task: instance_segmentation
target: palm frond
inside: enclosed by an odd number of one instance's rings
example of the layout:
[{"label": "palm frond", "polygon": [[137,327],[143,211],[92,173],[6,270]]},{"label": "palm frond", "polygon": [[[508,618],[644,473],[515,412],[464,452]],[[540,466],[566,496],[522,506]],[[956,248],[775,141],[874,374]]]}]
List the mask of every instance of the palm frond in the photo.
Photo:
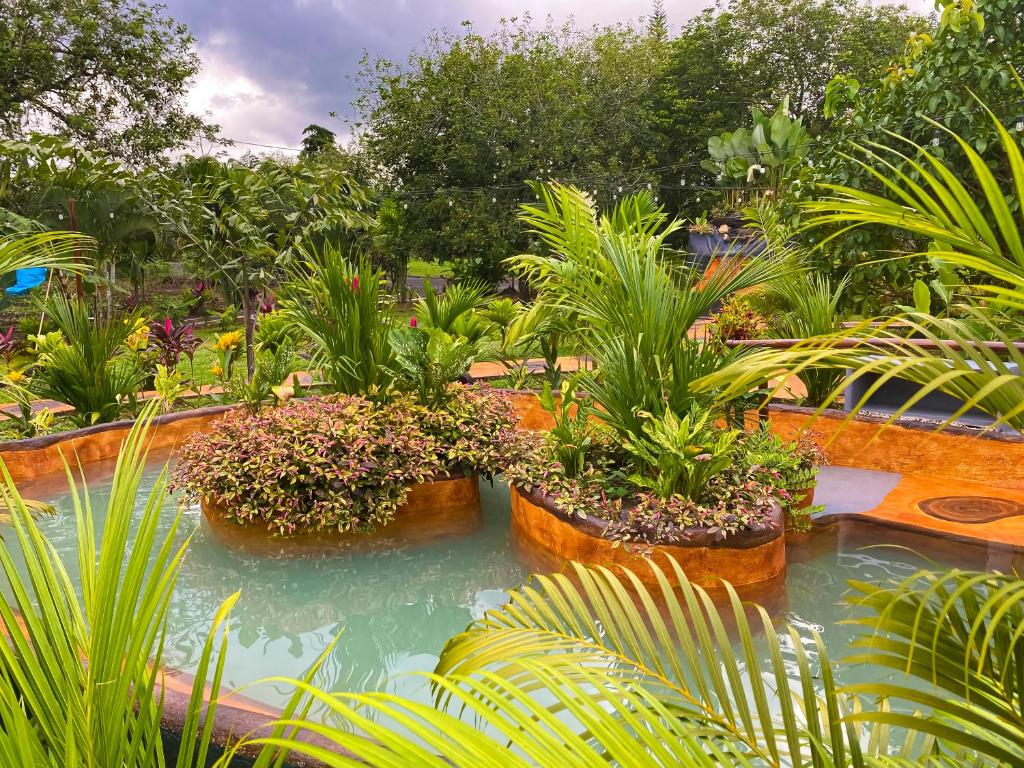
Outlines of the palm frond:
[{"label": "palm frond", "polygon": [[[154,410],[151,405],[133,429],[119,454],[101,536],[97,538],[96,518],[87,489],[80,493],[70,469],[66,469],[78,530],[79,595],[62,560],[42,534],[2,463],[0,469],[5,481],[0,493],[13,518],[13,536],[0,539],[0,570],[9,588],[0,592],[0,617],[8,637],[0,646],[0,755],[19,755],[4,764],[24,764],[32,756],[36,765],[85,765],[115,768],[144,768],[162,761],[161,723],[163,640],[167,611],[186,544],[175,544],[180,516],[174,518],[166,535],[157,533],[166,497],[166,471],[160,474],[137,520],[134,510],[146,457],[145,441]],[[222,628],[232,597],[216,616],[202,653],[183,741],[189,745],[178,762],[180,768],[193,767],[192,756],[205,758],[210,726],[199,736],[198,717],[217,632]],[[221,656],[216,662],[214,696],[223,660]]]},{"label": "palm frond", "polygon": [[952,571],[945,573],[919,572],[895,584],[852,583],[856,595],[850,601],[864,610],[852,622],[865,630],[846,663],[871,665],[890,672],[891,679],[846,686],[846,692],[904,702],[902,711],[862,711],[851,715],[851,720],[905,728],[934,737],[935,750],[953,760],[966,749],[1002,765],[1024,765],[1024,581],[1014,575]]},{"label": "palm frond", "polygon": [[95,250],[95,241],[91,238],[75,232],[46,232],[33,234],[22,234],[0,237],[0,275],[6,275],[16,270],[37,267],[44,267],[76,273],[88,272],[91,268],[90,257]]}]

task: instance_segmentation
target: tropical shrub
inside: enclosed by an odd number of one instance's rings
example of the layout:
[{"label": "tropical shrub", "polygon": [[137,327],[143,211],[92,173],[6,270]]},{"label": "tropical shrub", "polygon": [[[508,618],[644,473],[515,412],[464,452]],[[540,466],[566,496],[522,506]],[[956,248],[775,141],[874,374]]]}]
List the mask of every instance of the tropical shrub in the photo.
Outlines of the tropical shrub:
[{"label": "tropical shrub", "polygon": [[788,517],[789,526],[802,530],[809,528],[811,515],[822,507],[812,507],[803,503],[816,484],[818,469],[827,464],[827,458],[817,445],[806,434],[802,434],[795,440],[786,440],[772,432],[768,423],[764,421],[755,429],[743,434],[739,443],[739,451],[761,482],[775,489],[778,500]]},{"label": "tropical shrub", "polygon": [[41,397],[50,398],[73,406],[76,410],[70,417],[80,426],[110,421],[118,417],[123,406],[133,400],[144,379],[135,358],[127,353],[125,342],[138,326],[138,315],[130,315],[126,318],[91,319],[88,307],[82,302],[56,295],[47,305],[47,312],[64,339],[39,356],[35,378],[35,389]]},{"label": "tropical shrub", "polygon": [[[896,159],[889,151],[907,151],[907,140],[927,148],[962,182],[976,201],[987,196],[970,159],[946,131],[950,130],[967,142],[997,178],[1008,180],[1012,174],[997,125],[1012,132],[1021,115],[1022,87],[1017,73],[1024,58],[1024,0],[938,0],[939,20],[908,39],[902,55],[880,65],[872,78],[836,78],[828,87],[824,115],[832,122],[819,138],[813,168],[807,168],[804,190],[823,202],[832,197],[835,185],[878,195],[889,195],[886,186],[852,149],[873,146],[889,159]],[[851,229],[833,225],[813,236],[821,243],[818,262],[822,270],[851,278],[842,305],[863,317],[894,312],[898,306],[911,304],[913,287],[919,278],[928,284],[939,275],[934,263],[922,259],[911,263],[876,257],[880,253],[925,250],[933,235],[904,227],[899,221],[883,219]],[[1013,184],[1001,185],[1009,208],[1018,209],[1024,200]],[[929,183],[914,166],[900,166],[912,181]],[[983,97],[996,120],[977,103],[976,96]],[[876,169],[888,176],[889,170],[880,166]],[[935,123],[920,118],[929,115]]]},{"label": "tropical shrub", "polygon": [[719,178],[734,184],[738,183],[749,186],[762,184],[773,190],[778,190],[807,154],[810,146],[810,135],[803,125],[802,118],[793,119],[789,112],[789,100],[787,96],[770,117],[756,108],[752,109],[753,127],[749,130],[743,127],[708,139],[709,160],[703,161],[704,168],[718,174]]},{"label": "tropical shrub", "polygon": [[241,403],[250,414],[256,414],[266,400],[272,396],[294,370],[295,359],[294,350],[290,342],[286,342],[273,349],[261,349],[257,351],[255,368],[251,377],[247,377],[241,372],[231,377],[227,384],[226,391],[229,400]]},{"label": "tropical shrub", "polygon": [[162,323],[158,323],[149,328],[150,350],[156,353],[159,363],[169,369],[175,369],[183,355],[192,361],[196,351],[203,341],[195,335],[195,322],[175,323],[170,317],[166,317]]},{"label": "tropical shrub", "polygon": [[410,484],[425,482],[439,474],[478,470],[489,476],[502,469],[514,421],[511,411],[498,395],[482,390],[452,392],[447,407],[433,412],[404,397],[382,405],[359,397],[338,395],[311,398],[253,414],[237,411],[220,420],[212,432],[194,435],[182,448],[174,482],[192,497],[205,499],[234,521],[262,525],[282,533],[316,530],[368,532],[388,523],[405,500]]},{"label": "tropical shrub", "polygon": [[710,337],[714,342],[724,345],[724,342],[731,340],[745,340],[761,338],[764,334],[766,319],[754,308],[750,297],[741,295],[731,297],[723,303],[720,309],[711,316]]},{"label": "tropical shrub", "polygon": [[631,442],[643,438],[644,413],[660,419],[668,409],[677,414],[688,412],[694,404],[722,411],[734,394],[725,397],[692,391],[690,382],[727,364],[731,357],[690,338],[695,323],[721,301],[738,292],[776,279],[792,268],[783,249],[771,249],[756,259],[743,259],[741,254],[712,270],[701,272],[688,269],[665,241],[683,226],[678,220],[671,220],[647,192],[627,196],[612,210],[602,215],[586,193],[571,187],[553,184],[535,187],[541,202],[523,206],[522,221],[543,241],[547,254],[518,256],[513,266],[538,289],[538,301],[554,313],[576,317],[574,337],[579,349],[594,361],[595,373],[586,380],[586,388],[599,407],[596,416]]},{"label": "tropical shrub", "polygon": [[321,252],[310,255],[294,272],[291,279],[282,291],[281,310],[289,317],[302,340],[310,347],[312,365],[319,369],[334,391],[347,394],[367,394],[384,390],[392,383],[395,364],[387,333],[396,325],[392,313],[381,309],[383,275],[363,257],[354,265],[336,248],[328,247]]},{"label": "tropical shrub", "polygon": [[406,384],[414,392],[419,403],[430,408],[442,407],[448,395],[450,383],[466,375],[477,354],[474,346],[461,336],[453,336],[441,329],[433,327],[425,329],[411,326],[403,329],[393,329],[389,332],[388,339],[393,351],[399,386]]}]

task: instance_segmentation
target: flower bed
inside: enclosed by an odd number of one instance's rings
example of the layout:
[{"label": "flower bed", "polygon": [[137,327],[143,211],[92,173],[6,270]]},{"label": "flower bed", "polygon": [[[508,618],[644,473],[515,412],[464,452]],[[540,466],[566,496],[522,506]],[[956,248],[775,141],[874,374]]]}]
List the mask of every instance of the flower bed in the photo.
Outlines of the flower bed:
[{"label": "flower bed", "polygon": [[475,473],[488,477],[502,470],[514,443],[515,417],[511,405],[493,391],[454,385],[443,407],[428,409],[403,396],[383,404],[352,396],[317,397],[250,415],[240,411],[223,419],[210,434],[197,436],[182,446],[174,486],[218,509],[230,520],[284,534],[318,531],[371,532],[389,523],[407,498],[410,486],[427,482],[439,475]]},{"label": "flower bed", "polygon": [[798,528],[804,526],[811,511],[810,501],[815,481],[815,464],[824,460],[813,444],[800,438],[787,442],[763,428],[741,434],[729,452],[720,457],[720,468],[709,467],[713,457],[705,452],[693,455],[691,464],[697,474],[707,466],[707,477],[695,483],[699,490],[692,494],[656,492],[628,470],[628,456],[620,444],[598,427],[579,442],[587,445],[585,456],[573,471],[563,445],[549,434],[520,433],[517,457],[504,474],[513,486],[547,500],[545,505],[572,519],[601,521],[600,531],[590,526],[590,533],[615,541],[642,546],[655,544],[685,546],[693,542],[721,541],[770,526],[785,518]]},{"label": "flower bed", "polygon": [[657,579],[644,561],[647,557],[659,566],[671,583],[678,583],[670,558],[678,564],[691,582],[710,588],[719,587],[723,579],[738,587],[771,580],[784,573],[786,562],[781,510],[777,505],[769,509],[761,522],[752,522],[741,531],[730,535],[715,527],[691,527],[672,544],[648,544],[638,547],[623,546],[609,539],[610,522],[594,516],[565,513],[550,496],[515,488],[512,497],[513,533],[520,541],[527,540],[532,547],[539,547],[563,561],[573,561],[594,565],[627,567],[645,584],[656,587]]}]

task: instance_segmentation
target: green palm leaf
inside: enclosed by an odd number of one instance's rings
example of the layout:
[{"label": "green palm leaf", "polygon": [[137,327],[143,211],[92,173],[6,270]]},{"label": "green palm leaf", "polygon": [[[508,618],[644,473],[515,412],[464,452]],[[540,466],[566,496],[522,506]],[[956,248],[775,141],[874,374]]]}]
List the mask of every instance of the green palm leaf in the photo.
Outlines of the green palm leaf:
[{"label": "green palm leaf", "polygon": [[[116,768],[146,767],[163,762],[161,734],[163,640],[168,606],[186,544],[174,543],[181,516],[175,517],[166,536],[157,535],[166,495],[166,469],[159,477],[139,516],[134,511],[146,457],[144,445],[154,409],[151,405],[128,436],[118,458],[101,537],[97,537],[96,517],[87,490],[81,494],[67,469],[78,530],[79,595],[63,562],[38,528],[33,517],[2,465],[5,482],[0,493],[13,518],[13,535],[0,541],[0,569],[8,588],[0,592],[0,615],[8,640],[0,644],[0,756],[4,765],[83,765]],[[232,596],[218,611],[203,650],[183,732],[178,764],[182,768],[204,762],[216,703],[209,706],[207,723],[200,732],[199,713],[217,634],[223,629],[221,651],[226,640],[226,612],[235,600]],[[215,664],[213,696],[217,694],[224,655]]]},{"label": "green palm leaf", "polygon": [[86,272],[91,269],[88,256],[95,250],[95,242],[92,238],[73,232],[47,232],[34,234],[23,234],[0,237],[0,275],[10,274],[16,270],[37,267],[44,267],[76,273]]}]

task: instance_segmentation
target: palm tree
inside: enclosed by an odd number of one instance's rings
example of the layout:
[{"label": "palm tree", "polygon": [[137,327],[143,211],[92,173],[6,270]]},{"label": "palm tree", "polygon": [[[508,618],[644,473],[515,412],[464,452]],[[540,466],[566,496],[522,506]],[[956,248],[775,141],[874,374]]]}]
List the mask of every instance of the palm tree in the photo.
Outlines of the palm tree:
[{"label": "palm tree", "polygon": [[731,294],[778,279],[794,268],[784,249],[774,249],[755,259],[745,259],[741,253],[699,273],[687,267],[681,256],[666,244],[682,223],[668,217],[647,192],[629,196],[607,215],[599,215],[593,200],[576,188],[554,184],[537,187],[540,204],[523,206],[522,219],[550,250],[546,255],[517,256],[512,266],[539,289],[538,300],[558,314],[569,314],[577,319],[576,340],[595,362],[597,372],[585,386],[601,408],[596,414],[619,432],[642,436],[645,413],[660,419],[668,409],[677,414],[688,412],[692,403],[722,405],[731,399],[693,392],[690,383],[739,355],[725,355],[690,338],[694,325],[716,305]]}]

